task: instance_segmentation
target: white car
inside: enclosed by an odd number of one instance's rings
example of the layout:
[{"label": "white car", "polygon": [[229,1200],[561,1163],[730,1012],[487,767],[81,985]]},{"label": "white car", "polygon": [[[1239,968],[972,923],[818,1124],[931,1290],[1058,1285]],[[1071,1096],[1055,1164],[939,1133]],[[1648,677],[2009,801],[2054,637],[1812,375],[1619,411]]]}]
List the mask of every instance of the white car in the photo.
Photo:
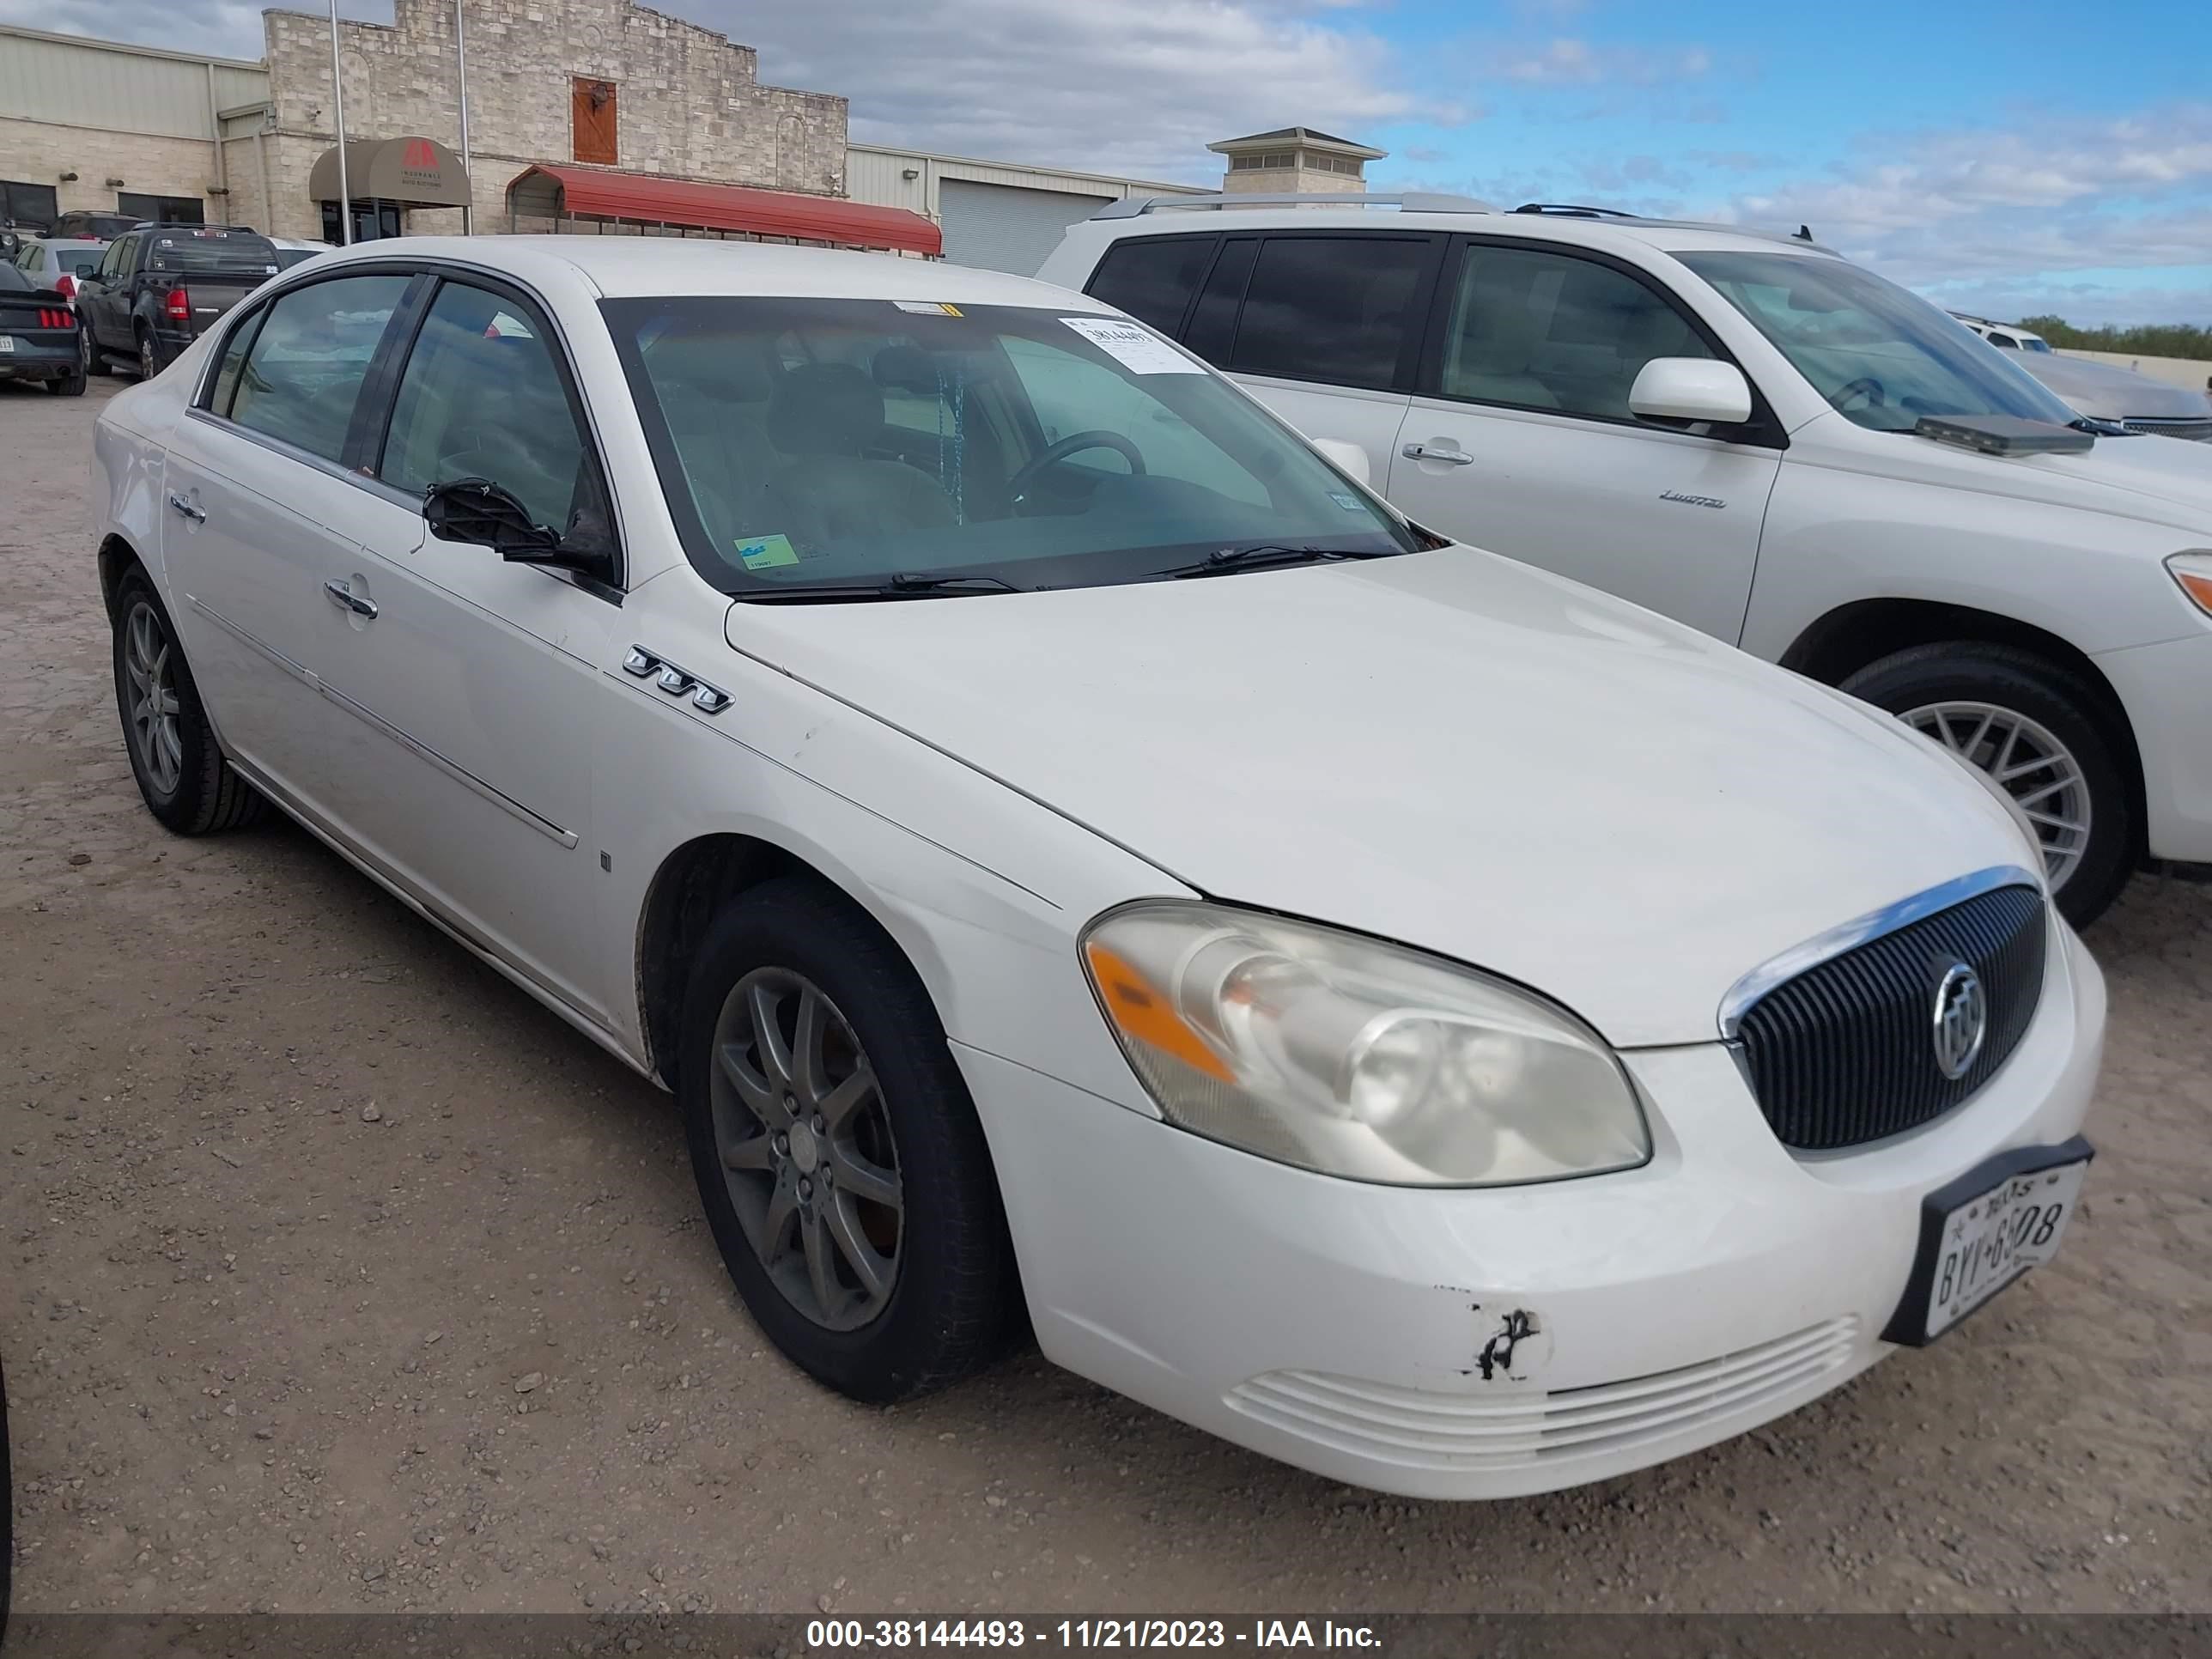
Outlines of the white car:
[{"label": "white car", "polygon": [[1997,323],[1966,313],[1954,312],[1950,314],[1966,326],[1971,331],[2000,349],[2040,356],[2055,356],[2053,349],[2043,337],[2017,325]]},{"label": "white car", "polygon": [[333,251],[336,245],[321,240],[271,236],[268,240],[276,251],[279,270],[289,270],[321,253]]},{"label": "white car", "polygon": [[1884,716],[1606,595],[1414,530],[1203,364],[1101,305],[1026,279],[872,255],[658,240],[501,237],[373,244],[276,279],[156,380],[112,398],[97,428],[99,556],[131,761],[150,811],[182,834],[225,827],[270,799],[562,1017],[678,1095],[712,1233],[753,1316],[801,1367],[859,1399],[900,1399],[983,1364],[1026,1315],[1049,1358],[1216,1433],[1332,1476],[1409,1493],[1497,1497],[1610,1476],[1741,1432],[1936,1334],[2057,1248],[2081,1178],[2106,1005],[2099,972],[2048,900],[2027,829],[1997,793]]},{"label": "white car", "polygon": [[1351,198],[1345,205],[1244,208],[1254,198],[1177,198],[1119,204],[1072,228],[1040,275],[1127,310],[1230,372],[1307,434],[1358,444],[1377,488],[1422,525],[1608,590],[1875,703],[1998,775],[2039,827],[2048,874],[2077,926],[2096,916],[2143,860],[2212,861],[2212,450],[2067,429],[2074,411],[1920,299],[1805,240],[1573,209],[1499,211],[1447,198]]}]

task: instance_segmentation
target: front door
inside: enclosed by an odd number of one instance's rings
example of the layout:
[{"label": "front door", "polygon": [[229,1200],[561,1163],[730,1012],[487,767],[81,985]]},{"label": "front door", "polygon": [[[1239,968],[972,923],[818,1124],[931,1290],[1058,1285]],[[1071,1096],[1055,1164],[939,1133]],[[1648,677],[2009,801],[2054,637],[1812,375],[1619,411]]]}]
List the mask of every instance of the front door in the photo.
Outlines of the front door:
[{"label": "front door", "polygon": [[540,521],[565,530],[580,510],[604,521],[605,486],[554,334],[541,312],[520,296],[450,279],[437,287],[398,383],[382,452],[362,458],[356,552],[326,574],[343,587],[324,670],[325,688],[352,724],[322,783],[350,833],[464,932],[573,1008],[604,1025],[608,1001],[592,947],[599,848],[591,834],[592,714],[621,611],[615,594],[553,569],[505,562],[492,550],[429,535],[420,506],[429,485],[471,477],[491,479],[522,499]]},{"label": "front door", "polygon": [[131,345],[127,323],[129,263],[139,239],[127,234],[109,245],[92,282],[81,285],[79,304],[82,325],[89,330],[94,348],[108,350],[125,350]]},{"label": "front door", "polygon": [[1638,420],[1628,410],[1628,392],[1643,365],[1656,356],[1719,356],[1720,347],[1658,287],[1628,269],[1563,249],[1468,241],[1388,468],[1388,495],[1404,513],[1441,532],[1612,592],[1732,643],[1741,636],[1766,506],[1778,475],[1780,451],[1753,433],[1720,434],[1662,428]]}]

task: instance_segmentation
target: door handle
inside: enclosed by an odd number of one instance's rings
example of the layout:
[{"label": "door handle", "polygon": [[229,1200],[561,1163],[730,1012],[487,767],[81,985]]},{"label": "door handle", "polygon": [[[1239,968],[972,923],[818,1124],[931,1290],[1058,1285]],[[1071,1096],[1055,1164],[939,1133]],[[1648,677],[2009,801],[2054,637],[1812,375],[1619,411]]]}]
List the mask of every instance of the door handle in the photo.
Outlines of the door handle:
[{"label": "door handle", "polygon": [[347,584],[332,579],[324,584],[325,591],[332,602],[367,619],[374,619],[379,614],[379,608],[374,601],[353,593]]},{"label": "door handle", "polygon": [[1446,446],[1425,444],[1416,441],[1405,444],[1401,453],[1406,459],[1433,461],[1453,465],[1472,465],[1476,458],[1471,453]]},{"label": "door handle", "polygon": [[205,523],[207,514],[181,495],[172,493],[167,499],[172,508],[195,523]]}]

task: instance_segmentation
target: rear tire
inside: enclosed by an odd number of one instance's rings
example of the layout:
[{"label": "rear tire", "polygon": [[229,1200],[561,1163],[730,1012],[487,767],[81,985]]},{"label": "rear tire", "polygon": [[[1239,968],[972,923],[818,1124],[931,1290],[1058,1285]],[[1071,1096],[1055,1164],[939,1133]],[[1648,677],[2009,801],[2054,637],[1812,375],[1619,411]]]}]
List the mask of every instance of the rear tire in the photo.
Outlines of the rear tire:
[{"label": "rear tire", "polygon": [[[811,880],[786,877],[747,890],[714,922],[693,963],[682,1013],[676,1087],[704,1210],[732,1279],[760,1328],[800,1368],[841,1394],[874,1404],[908,1399],[958,1381],[995,1359],[1019,1325],[1018,1285],[994,1172],[977,1115],[928,994],[909,964],[873,922],[836,893]],[[756,993],[777,1030],[778,1060],[762,1050]],[[820,1279],[808,1248],[811,1226],[826,1266]],[[868,1275],[856,1265],[855,1243],[870,1260]]]},{"label": "rear tire", "polygon": [[51,394],[66,397],[83,396],[87,387],[87,378],[83,370],[80,368],[63,376],[48,380],[44,383],[46,391]]},{"label": "rear tire", "polygon": [[159,360],[157,345],[151,331],[142,325],[136,332],[137,370],[142,381],[149,381],[158,374],[161,366]]},{"label": "rear tire", "polygon": [[[1948,641],[1913,647],[1877,660],[1848,677],[1839,689],[1897,715],[1986,771],[2000,763],[2009,775],[2000,781],[2037,823],[2057,907],[2075,927],[2085,927],[2110,906],[2138,860],[2142,831],[2132,785],[2124,757],[2126,737],[2118,715],[2090,684],[2045,659],[2014,647],[1973,641]],[[2065,827],[2085,823],[2086,835]]]},{"label": "rear tire", "polygon": [[116,599],[113,658],[118,709],[133,774],[149,811],[167,828],[182,836],[199,836],[247,824],[262,817],[267,803],[228,763],[216,742],[168,615],[143,572],[134,569],[121,585]]},{"label": "rear tire", "polygon": [[82,343],[83,368],[88,376],[111,376],[113,373],[113,367],[108,357],[100,347],[91,328],[81,320],[80,328]]}]

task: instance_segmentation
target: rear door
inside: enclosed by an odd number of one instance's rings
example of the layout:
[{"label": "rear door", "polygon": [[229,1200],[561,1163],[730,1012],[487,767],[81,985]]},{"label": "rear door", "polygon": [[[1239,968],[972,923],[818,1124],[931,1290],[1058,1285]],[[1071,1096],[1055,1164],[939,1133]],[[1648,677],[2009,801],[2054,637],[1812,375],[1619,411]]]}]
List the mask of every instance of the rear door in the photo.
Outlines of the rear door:
[{"label": "rear door", "polygon": [[1556,245],[1463,238],[1452,276],[1438,295],[1419,385],[1387,472],[1389,498],[1413,518],[1443,533],[1613,592],[1733,643],[1741,636],[1765,514],[1784,441],[1764,409],[1742,429],[1669,430],[1636,418],[1626,403],[1638,371],[1655,356],[1725,357],[1722,344],[1654,279],[1629,265]]},{"label": "rear door", "polygon": [[1364,232],[1282,232],[1227,236],[1185,328],[1191,349],[1223,368],[1308,437],[1351,441],[1366,452],[1371,481],[1386,478],[1418,363],[1418,349],[1446,241],[1440,234]]},{"label": "rear door", "polygon": [[348,274],[290,289],[245,319],[226,338],[220,363],[173,434],[167,463],[162,553],[175,616],[202,690],[224,739],[252,765],[319,817],[336,817],[324,780],[345,726],[319,691],[326,653],[343,625],[325,584],[331,571],[357,562],[364,490],[348,466],[359,441],[355,420],[377,349],[410,284],[405,271]]}]

